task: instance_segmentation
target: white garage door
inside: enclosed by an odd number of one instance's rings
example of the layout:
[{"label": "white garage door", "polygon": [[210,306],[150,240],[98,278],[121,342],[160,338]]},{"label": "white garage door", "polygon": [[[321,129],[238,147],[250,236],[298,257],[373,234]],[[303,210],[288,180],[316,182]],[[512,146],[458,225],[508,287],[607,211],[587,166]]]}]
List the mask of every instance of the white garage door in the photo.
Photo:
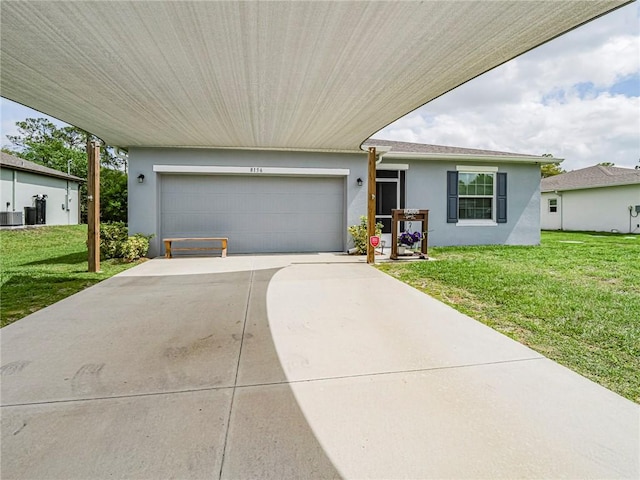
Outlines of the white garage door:
[{"label": "white garage door", "polygon": [[176,175],[166,174],[161,176],[161,231],[163,237],[192,237],[223,236],[229,238],[229,253],[314,252],[343,251],[344,247],[345,228],[343,219],[344,205],[344,177],[297,177],[206,175]]}]

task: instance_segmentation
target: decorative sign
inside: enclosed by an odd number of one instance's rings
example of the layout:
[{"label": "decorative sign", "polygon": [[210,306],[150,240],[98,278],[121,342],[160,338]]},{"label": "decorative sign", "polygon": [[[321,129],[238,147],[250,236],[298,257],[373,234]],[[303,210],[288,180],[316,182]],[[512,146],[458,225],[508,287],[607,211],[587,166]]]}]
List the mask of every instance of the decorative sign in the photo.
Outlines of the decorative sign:
[{"label": "decorative sign", "polygon": [[419,209],[404,209],[403,212],[404,215],[407,220],[410,220],[415,219],[416,215],[418,215],[420,211]]},{"label": "decorative sign", "polygon": [[375,248],[379,246],[380,242],[380,237],[378,236],[371,236],[370,238],[370,242],[371,246]]}]

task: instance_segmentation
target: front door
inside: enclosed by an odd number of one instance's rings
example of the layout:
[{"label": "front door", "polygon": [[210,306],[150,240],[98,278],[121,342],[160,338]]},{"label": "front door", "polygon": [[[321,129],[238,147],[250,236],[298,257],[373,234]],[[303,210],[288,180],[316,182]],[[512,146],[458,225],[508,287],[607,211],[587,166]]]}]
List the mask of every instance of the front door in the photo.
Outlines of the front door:
[{"label": "front door", "polygon": [[392,214],[392,209],[404,208],[405,198],[405,170],[377,170],[376,175],[376,222],[383,223],[383,234],[391,234]]}]

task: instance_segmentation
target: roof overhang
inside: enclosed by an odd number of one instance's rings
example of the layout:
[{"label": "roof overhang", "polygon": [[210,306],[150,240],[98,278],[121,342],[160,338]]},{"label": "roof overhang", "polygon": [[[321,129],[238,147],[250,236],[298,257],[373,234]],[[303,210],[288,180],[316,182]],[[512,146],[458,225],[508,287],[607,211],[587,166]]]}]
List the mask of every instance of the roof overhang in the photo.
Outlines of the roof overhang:
[{"label": "roof overhang", "polygon": [[171,1],[90,2],[5,0],[1,2],[0,76],[2,96],[92,132],[110,144],[124,147],[139,146],[219,147],[328,150],[356,150],[364,140],[394,120],[471,79],[586,22],[630,2],[626,0],[415,2],[309,1],[293,2],[223,1],[219,2]]},{"label": "roof overhang", "polygon": [[569,191],[588,190],[610,188],[636,186],[640,187],[640,183],[634,182],[629,182],[627,183],[618,183],[597,185],[565,187],[545,188],[541,186],[541,193],[560,193]]},{"label": "roof overhang", "polygon": [[0,169],[12,170],[61,179],[73,182],[80,183],[86,182],[86,180],[76,176],[67,174],[60,171],[29,162],[26,164],[22,165],[18,162],[8,163],[0,160]]},{"label": "roof overhang", "polygon": [[403,160],[407,161],[412,160],[439,161],[481,162],[500,163],[505,163],[548,164],[559,163],[565,160],[560,158],[523,155],[491,155],[469,154],[422,153],[398,152],[389,152],[384,155],[384,160]]}]

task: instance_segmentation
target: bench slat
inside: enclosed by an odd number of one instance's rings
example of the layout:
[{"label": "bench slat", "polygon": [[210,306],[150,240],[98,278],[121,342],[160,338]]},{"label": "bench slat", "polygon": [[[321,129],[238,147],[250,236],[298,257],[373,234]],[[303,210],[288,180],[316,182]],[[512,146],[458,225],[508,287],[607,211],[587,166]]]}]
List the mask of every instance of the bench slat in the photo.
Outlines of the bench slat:
[{"label": "bench slat", "polygon": [[[165,247],[165,258],[172,258],[172,252],[175,251],[190,251],[188,250],[200,251],[221,250],[221,256],[226,258],[227,252],[228,237],[202,237],[198,238],[164,238],[163,240]],[[190,247],[172,248],[172,243],[175,242],[202,242],[217,241],[221,243],[221,247]]]}]

